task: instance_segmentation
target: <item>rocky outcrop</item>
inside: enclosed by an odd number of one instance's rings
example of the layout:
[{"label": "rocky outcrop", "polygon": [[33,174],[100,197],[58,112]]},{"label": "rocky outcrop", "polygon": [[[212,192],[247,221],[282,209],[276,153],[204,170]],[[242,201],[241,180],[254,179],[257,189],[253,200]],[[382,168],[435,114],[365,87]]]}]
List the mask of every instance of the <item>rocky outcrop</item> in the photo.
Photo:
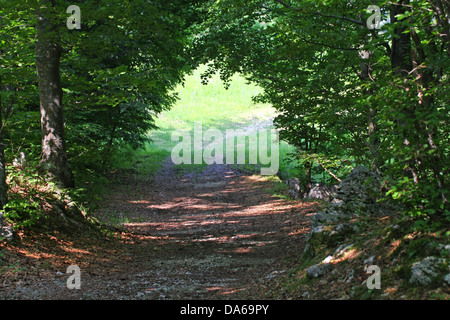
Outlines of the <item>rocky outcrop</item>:
[{"label": "rocky outcrop", "polygon": [[381,179],[379,175],[365,167],[358,166],[340,183],[339,188],[333,202],[340,205],[340,210],[355,213],[367,213],[371,214],[379,212],[379,205],[377,201],[381,196]]},{"label": "rocky outcrop", "polygon": [[340,244],[344,241],[351,235],[359,231],[358,226],[349,221],[359,215],[376,214],[382,210],[377,202],[381,195],[380,189],[381,183],[380,177],[375,173],[364,167],[356,167],[339,185],[334,196],[332,197],[331,202],[326,209],[315,214],[312,220],[312,226],[304,252],[305,256],[309,257],[313,257],[317,251],[324,247],[332,248]]},{"label": "rocky outcrop", "polygon": [[343,210],[352,211],[363,211],[373,213],[376,206],[376,202],[379,198],[381,194],[380,192],[381,182],[380,176],[376,173],[362,166],[358,166],[338,185],[314,184],[307,194],[303,194],[299,178],[289,178],[284,181],[289,187],[288,193],[295,199],[303,198],[304,199],[318,199],[328,201],[332,201],[334,205],[339,205]]},{"label": "rocky outcrop", "polygon": [[314,265],[306,269],[307,275],[311,278],[317,278],[322,276],[326,274],[332,269],[332,265],[329,263],[325,263],[327,262],[315,265]]},{"label": "rocky outcrop", "polygon": [[377,201],[381,196],[380,188],[382,183],[379,175],[364,167],[358,166],[342,181],[337,189],[336,194],[332,199],[330,204],[326,210],[319,212],[314,216],[313,225],[325,223],[334,223],[343,220],[347,220],[359,215],[378,214],[385,209]]},{"label": "rocky outcrop", "polygon": [[335,196],[338,189],[338,185],[331,185],[331,186],[324,184],[314,184],[311,188],[308,193],[303,193],[301,187],[299,178],[289,178],[284,181],[289,187],[288,194],[294,199],[302,199],[319,200],[330,201]]},{"label": "rocky outcrop", "polygon": [[[308,277],[312,279],[322,277],[335,271],[336,262],[345,251],[352,250],[352,245],[346,245],[353,241],[364,226],[360,223],[362,216],[386,214],[393,209],[388,203],[376,201],[382,197],[380,176],[364,167],[357,167],[341,182],[335,195],[326,209],[315,214],[311,222],[311,230],[304,251],[304,258],[317,260],[325,252],[330,255],[322,261],[307,268],[306,273]],[[402,261],[405,266],[404,270],[409,270],[405,275],[405,279],[412,287],[450,287],[450,267],[449,263],[450,253],[450,244],[429,243],[426,254],[419,260],[414,262]],[[369,255],[363,260],[364,268],[379,264],[380,255]],[[393,225],[389,227],[393,234],[402,228],[398,225]],[[354,277],[349,275],[348,280]]]}]

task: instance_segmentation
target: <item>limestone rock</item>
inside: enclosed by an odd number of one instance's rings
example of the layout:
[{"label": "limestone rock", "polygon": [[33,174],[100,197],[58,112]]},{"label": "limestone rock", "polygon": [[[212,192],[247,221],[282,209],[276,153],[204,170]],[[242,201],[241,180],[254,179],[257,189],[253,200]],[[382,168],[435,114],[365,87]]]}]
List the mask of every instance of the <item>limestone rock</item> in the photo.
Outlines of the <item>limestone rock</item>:
[{"label": "limestone rock", "polygon": [[359,214],[373,214],[381,211],[380,206],[377,202],[381,194],[380,189],[381,179],[377,174],[364,167],[358,166],[350,173],[348,177],[341,181],[339,187],[335,189],[336,193],[327,209],[314,215],[313,225],[320,223],[334,223],[344,219],[349,219]]},{"label": "limestone rock", "polygon": [[[330,203],[326,209],[315,214],[311,222],[312,228],[308,241],[307,252],[309,255],[314,254],[316,246],[332,246],[344,241],[348,236],[358,231],[358,226],[349,222],[354,218],[362,214],[375,214],[383,211],[377,201],[381,195],[380,189],[381,185],[381,179],[378,174],[364,167],[358,166],[345,179],[341,181],[340,185],[334,189],[335,193]],[[319,226],[327,226],[327,232],[322,232],[326,229],[320,229]]]},{"label": "limestone rock", "polygon": [[445,279],[448,275],[444,277],[444,273],[448,273],[449,269],[446,265],[447,264],[446,259],[430,256],[418,262],[414,263],[411,269],[411,276],[409,282],[413,284],[423,286],[427,286],[432,284],[442,278],[443,281],[447,281]]},{"label": "limestone rock", "polygon": [[335,198],[340,205],[341,209],[349,213],[358,213],[362,212],[372,214],[377,212],[379,208],[377,201],[381,195],[380,189],[381,185],[381,179],[379,175],[365,167],[358,166],[343,180],[341,182],[337,191]]},{"label": "limestone rock", "polygon": [[304,196],[304,198],[309,199],[316,199],[320,200],[329,201],[335,196],[338,189],[338,185],[330,186],[323,184],[314,184],[310,190],[309,193]]},{"label": "limestone rock", "polygon": [[363,264],[366,265],[374,265],[377,259],[378,258],[374,255],[371,256],[364,260]]},{"label": "limestone rock", "polygon": [[312,278],[317,278],[323,276],[329,272],[331,271],[332,265],[329,263],[321,263],[312,266],[308,268],[307,269],[306,271],[308,276]]}]

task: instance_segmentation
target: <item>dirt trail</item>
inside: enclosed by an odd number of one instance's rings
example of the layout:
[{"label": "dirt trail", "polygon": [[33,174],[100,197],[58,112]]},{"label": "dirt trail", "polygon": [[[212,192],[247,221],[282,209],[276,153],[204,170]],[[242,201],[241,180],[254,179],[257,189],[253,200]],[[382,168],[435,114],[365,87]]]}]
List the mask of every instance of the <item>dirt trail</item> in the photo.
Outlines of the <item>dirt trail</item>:
[{"label": "dirt trail", "polygon": [[264,298],[267,289],[272,281],[295,265],[302,253],[309,228],[309,215],[316,210],[316,204],[282,199],[269,192],[274,183],[264,177],[243,174],[223,165],[211,165],[201,172],[178,173],[176,168],[168,162],[152,181],[130,175],[110,191],[111,197],[103,201],[102,208],[98,213],[100,219],[126,220],[123,225],[127,232],[123,233],[121,240],[74,248],[73,244],[65,244],[65,252],[72,250],[76,251],[65,264],[79,264],[81,271],[81,290],[69,290],[66,286],[67,275],[63,265],[59,272],[46,271],[14,288],[10,285],[8,293],[9,298],[38,299],[248,299]]}]

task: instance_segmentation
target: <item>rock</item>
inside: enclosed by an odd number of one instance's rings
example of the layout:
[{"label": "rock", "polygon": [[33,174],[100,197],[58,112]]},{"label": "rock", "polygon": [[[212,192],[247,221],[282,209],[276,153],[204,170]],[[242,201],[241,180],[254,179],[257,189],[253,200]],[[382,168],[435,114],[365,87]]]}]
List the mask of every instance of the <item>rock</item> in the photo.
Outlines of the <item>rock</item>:
[{"label": "rock", "polygon": [[326,210],[328,211],[321,211],[315,214],[313,218],[313,225],[317,225],[317,223],[324,224],[322,223],[328,224],[336,222],[341,219],[346,217],[344,214],[338,211],[332,211]]},{"label": "rock", "polygon": [[1,214],[0,212],[0,241],[6,240],[7,242],[11,242],[13,239],[14,238],[13,233],[11,226],[9,226],[5,219],[2,212]]},{"label": "rock", "polygon": [[277,277],[281,274],[285,272],[286,272],[286,270],[282,270],[278,271],[276,270],[270,273],[270,274],[266,276],[266,279],[272,280],[273,278]]},{"label": "rock", "polygon": [[[331,248],[341,241],[344,241],[349,235],[354,233],[357,229],[356,225],[348,224],[340,224],[336,226],[330,225],[321,225],[313,226],[310,233],[308,237],[307,244],[303,253],[309,256],[313,256],[317,248],[322,247],[326,247]],[[338,252],[343,248],[346,250],[345,245],[340,247],[335,251]]]},{"label": "rock", "polygon": [[[318,249],[324,246],[331,248],[347,241],[349,235],[353,234],[359,230],[358,226],[349,221],[361,215],[377,214],[383,212],[384,207],[377,202],[381,195],[381,179],[378,173],[373,172],[365,167],[358,166],[344,179],[343,179],[339,185],[326,190],[324,186],[317,185],[312,188],[310,195],[319,197],[329,197],[327,201],[331,200],[325,211],[318,212],[314,215],[311,222],[312,230],[308,239],[304,253],[312,257]],[[290,186],[295,186],[299,181],[291,178],[287,181]],[[327,226],[324,228],[319,228],[322,226]]]},{"label": "rock", "polygon": [[356,231],[357,231],[357,227],[355,225],[349,224],[339,224],[327,235],[331,239],[327,240],[332,244],[345,240],[348,236]]},{"label": "rock", "polygon": [[289,196],[294,199],[298,199],[300,197],[299,193],[295,192],[294,190],[290,189],[288,192]]},{"label": "rock", "polygon": [[337,259],[338,258],[342,255],[349,249],[353,247],[353,244],[348,245],[344,244],[342,244],[335,250],[334,255]]},{"label": "rock", "polygon": [[323,276],[329,272],[331,271],[332,265],[329,263],[321,263],[312,266],[308,268],[307,269],[306,271],[308,276],[312,278],[317,278]]},{"label": "rock", "polygon": [[330,186],[323,184],[316,184],[310,189],[309,193],[304,196],[305,199],[317,199],[326,201],[330,201],[336,194],[338,187],[337,185]]},{"label": "rock", "polygon": [[300,191],[300,180],[297,178],[290,178],[287,180],[287,184],[290,188],[295,190],[296,191]]},{"label": "rock", "polygon": [[448,272],[448,267],[446,267],[446,259],[431,256],[427,257],[421,261],[414,263],[411,269],[411,276],[409,282],[416,285],[424,286],[428,286],[440,280],[441,277],[443,281],[448,281],[444,279],[448,276],[448,274],[444,278],[443,274],[444,272]]},{"label": "rock", "polygon": [[329,186],[325,184],[315,184],[311,187],[310,191],[306,194],[302,194],[301,189],[300,180],[297,178],[288,177],[288,179],[284,176],[283,177],[287,179],[282,180],[288,185],[290,189],[289,189],[288,193],[292,198],[296,199],[300,198],[307,199],[316,199],[320,200],[331,201],[334,196],[335,196],[337,191],[339,187],[338,185]]},{"label": "rock", "polygon": [[328,224],[337,222],[341,220],[350,219],[359,214],[371,214],[381,212],[380,206],[377,201],[381,195],[380,189],[381,181],[379,175],[364,167],[358,166],[350,173],[348,177],[341,181],[340,185],[329,189],[330,194],[335,194],[326,210],[318,213],[314,215],[313,225],[325,223]]},{"label": "rock", "polygon": [[352,214],[360,212],[374,213],[378,211],[379,206],[377,201],[381,196],[380,187],[381,189],[381,179],[379,175],[365,167],[358,166],[343,180],[342,180],[336,193],[335,199],[334,203],[340,203],[342,209]]},{"label": "rock", "polygon": [[298,199],[300,196],[300,192],[301,188],[300,185],[300,180],[297,178],[290,178],[288,179],[287,179],[286,183],[289,187],[290,189],[288,192],[291,197],[295,199]]},{"label": "rock", "polygon": [[312,234],[318,233],[319,234],[324,232],[327,231],[325,227],[321,225],[319,226],[313,227],[311,231],[311,235]]},{"label": "rock", "polygon": [[336,226],[335,231],[339,233],[346,233],[350,232],[357,231],[357,227],[355,225],[349,224],[338,224],[340,225]]},{"label": "rock", "polygon": [[450,286],[450,273],[448,273],[444,278],[444,285],[448,286],[449,288]]},{"label": "rock", "polygon": [[340,205],[344,202],[343,201],[339,199],[334,197],[331,201],[331,204],[336,204]]},{"label": "rock", "polygon": [[371,256],[364,260],[364,265],[374,265],[374,263],[375,263],[377,259],[375,255],[374,255],[372,256]]}]

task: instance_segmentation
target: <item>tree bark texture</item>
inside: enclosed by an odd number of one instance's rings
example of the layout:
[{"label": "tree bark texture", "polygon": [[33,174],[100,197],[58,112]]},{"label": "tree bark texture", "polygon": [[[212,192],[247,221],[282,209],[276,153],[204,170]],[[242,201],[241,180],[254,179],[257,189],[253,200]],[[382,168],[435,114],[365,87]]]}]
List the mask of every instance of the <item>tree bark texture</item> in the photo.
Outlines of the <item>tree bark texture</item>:
[{"label": "tree bark texture", "polygon": [[39,86],[41,121],[42,143],[41,163],[42,167],[55,181],[65,187],[73,187],[74,183],[73,175],[68,165],[62,104],[63,97],[60,76],[60,64],[61,48],[59,42],[59,38],[56,26],[50,21],[50,9],[54,5],[53,1],[40,1],[40,7],[37,12],[37,24],[36,29],[37,33],[36,50],[36,66]]}]

